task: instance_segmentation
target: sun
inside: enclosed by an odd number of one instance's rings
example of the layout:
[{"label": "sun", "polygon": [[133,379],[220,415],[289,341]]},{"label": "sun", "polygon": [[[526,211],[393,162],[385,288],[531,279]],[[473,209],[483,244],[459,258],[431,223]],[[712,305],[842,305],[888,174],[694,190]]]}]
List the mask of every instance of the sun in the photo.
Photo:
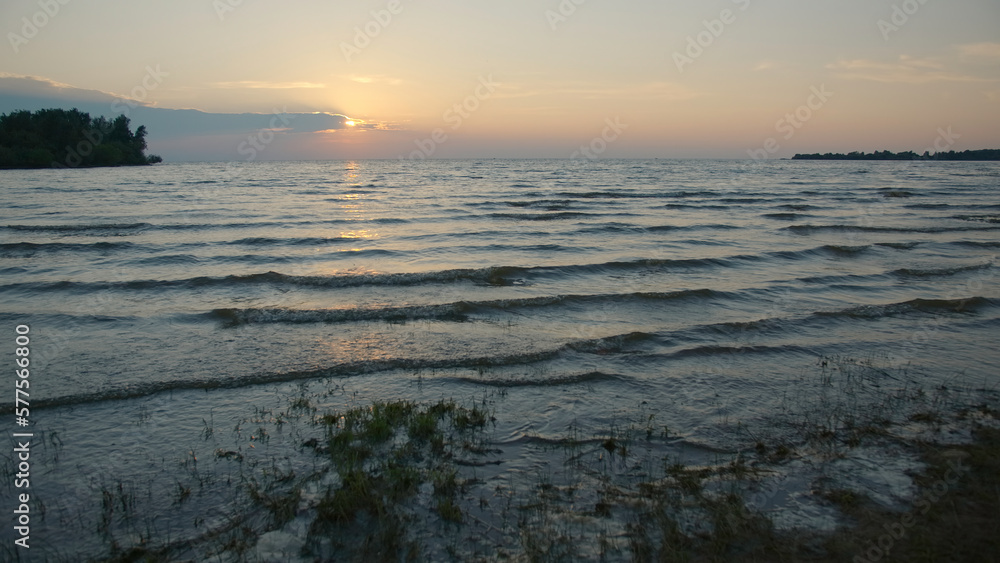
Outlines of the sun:
[{"label": "sun", "polygon": [[347,120],[345,123],[345,125],[349,127],[353,127],[356,125],[356,121],[352,120]]}]

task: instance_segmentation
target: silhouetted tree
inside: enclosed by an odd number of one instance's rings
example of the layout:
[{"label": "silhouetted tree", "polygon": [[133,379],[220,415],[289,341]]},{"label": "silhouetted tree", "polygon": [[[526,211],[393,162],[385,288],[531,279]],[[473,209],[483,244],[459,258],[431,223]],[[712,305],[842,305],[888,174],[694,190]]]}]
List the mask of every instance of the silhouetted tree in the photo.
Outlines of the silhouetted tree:
[{"label": "silhouetted tree", "polygon": [[32,112],[21,110],[0,116],[0,168],[87,167],[100,166],[142,165],[163,161],[158,156],[145,156],[147,129],[140,125],[134,134],[130,129],[128,117],[120,115],[111,120],[102,116],[92,119],[89,115],[75,108],[71,110],[49,109]]}]

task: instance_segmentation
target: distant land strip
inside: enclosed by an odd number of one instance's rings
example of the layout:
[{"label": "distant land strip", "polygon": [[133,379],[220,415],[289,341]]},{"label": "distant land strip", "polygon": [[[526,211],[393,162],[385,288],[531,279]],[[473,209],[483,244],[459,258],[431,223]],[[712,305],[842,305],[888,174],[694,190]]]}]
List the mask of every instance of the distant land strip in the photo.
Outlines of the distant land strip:
[{"label": "distant land strip", "polygon": [[818,154],[795,154],[791,159],[796,160],[925,160],[948,161],[1000,161],[1000,149],[982,149],[980,150],[968,150],[960,152],[951,151],[932,154],[926,152],[922,155],[909,151],[894,153],[890,151],[876,151],[872,153],[854,152],[846,154],[834,153]]}]

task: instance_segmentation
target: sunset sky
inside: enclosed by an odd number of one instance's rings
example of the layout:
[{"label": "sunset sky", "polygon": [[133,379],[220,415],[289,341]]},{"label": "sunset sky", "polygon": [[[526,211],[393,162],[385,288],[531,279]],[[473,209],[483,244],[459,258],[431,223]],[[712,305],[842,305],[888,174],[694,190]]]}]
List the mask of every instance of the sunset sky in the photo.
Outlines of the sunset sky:
[{"label": "sunset sky", "polygon": [[[266,128],[268,142],[253,152],[256,159],[399,158],[418,152],[434,157],[569,157],[582,146],[601,149],[599,157],[746,158],[751,149],[776,159],[800,152],[927,149],[947,132],[952,149],[1000,148],[1000,1],[984,0],[841,0],[833,3],[795,0],[507,0],[500,2],[445,0],[276,1],[272,0],[5,0],[0,6],[0,20],[6,40],[0,54],[0,113],[25,106],[30,97],[41,107],[61,105],[111,114],[130,106],[133,125],[148,124],[150,150],[170,160],[242,160],[250,156],[244,141]],[[194,109],[213,114],[260,114],[209,120],[189,130],[161,114],[143,112],[144,107]],[[321,112],[319,118],[274,120],[275,110],[293,115]],[[133,96],[131,105],[115,104],[113,96]]]}]

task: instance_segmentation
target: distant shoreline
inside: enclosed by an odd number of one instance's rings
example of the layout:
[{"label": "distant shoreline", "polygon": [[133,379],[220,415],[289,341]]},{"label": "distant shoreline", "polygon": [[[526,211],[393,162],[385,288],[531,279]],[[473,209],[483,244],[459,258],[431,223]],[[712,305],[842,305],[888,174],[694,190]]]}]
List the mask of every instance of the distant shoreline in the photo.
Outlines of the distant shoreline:
[{"label": "distant shoreline", "polygon": [[951,151],[947,152],[939,152],[932,155],[926,151],[922,156],[912,151],[897,153],[889,151],[876,151],[872,153],[856,152],[845,154],[840,153],[812,154],[795,154],[791,160],[922,160],[945,161],[1000,161],[1000,149],[983,149],[979,150],[968,150],[960,152]]}]

